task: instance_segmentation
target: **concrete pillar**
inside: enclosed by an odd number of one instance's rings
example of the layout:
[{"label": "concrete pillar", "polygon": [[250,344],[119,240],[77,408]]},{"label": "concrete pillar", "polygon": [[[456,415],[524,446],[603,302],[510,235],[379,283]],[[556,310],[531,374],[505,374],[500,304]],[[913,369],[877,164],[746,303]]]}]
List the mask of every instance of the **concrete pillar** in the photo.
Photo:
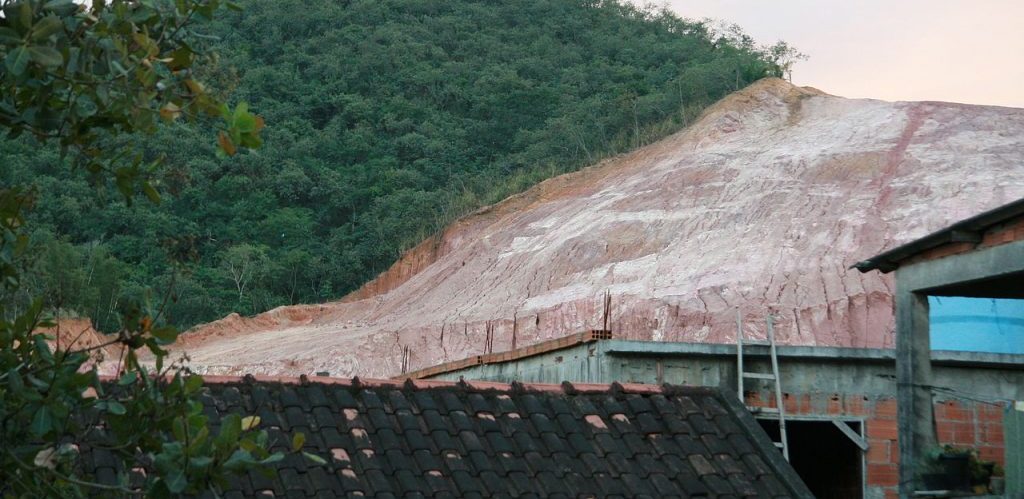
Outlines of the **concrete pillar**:
[{"label": "concrete pillar", "polygon": [[930,386],[932,382],[930,352],[930,344],[927,295],[899,288],[900,280],[897,276],[896,317],[897,396],[898,405],[897,416],[900,455],[899,472],[901,497],[910,497],[917,488],[924,461],[937,441],[933,421],[933,406]]}]

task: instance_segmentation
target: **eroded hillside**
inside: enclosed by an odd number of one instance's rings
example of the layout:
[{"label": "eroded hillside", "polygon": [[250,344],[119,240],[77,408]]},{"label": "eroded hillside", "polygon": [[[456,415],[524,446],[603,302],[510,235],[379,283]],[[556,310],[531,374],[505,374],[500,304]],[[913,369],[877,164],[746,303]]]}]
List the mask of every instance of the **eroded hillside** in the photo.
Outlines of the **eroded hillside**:
[{"label": "eroded hillside", "polygon": [[617,337],[672,341],[731,342],[735,335],[735,307],[741,307],[752,333],[768,311],[776,314],[780,341],[790,344],[866,347],[891,347],[893,323],[890,278],[847,270],[852,263],[960,219],[1024,195],[1024,110],[930,102],[890,102],[844,99],[770,78],[725,98],[688,129],[659,142],[576,173],[558,177],[464,219],[416,247],[379,278],[339,303],[280,308],[252,318],[231,317],[194,329],[180,343],[199,372],[300,374],[326,371],[333,375],[386,376],[400,374],[405,356],[410,370],[482,352],[489,342],[494,352],[601,326],[605,292],[612,297],[610,328]]}]

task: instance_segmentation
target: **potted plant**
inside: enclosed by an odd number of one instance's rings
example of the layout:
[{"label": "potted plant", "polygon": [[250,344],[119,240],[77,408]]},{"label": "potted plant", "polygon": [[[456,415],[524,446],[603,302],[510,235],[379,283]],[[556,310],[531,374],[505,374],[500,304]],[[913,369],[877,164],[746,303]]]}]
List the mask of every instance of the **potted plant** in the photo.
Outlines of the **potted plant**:
[{"label": "potted plant", "polygon": [[992,475],[994,470],[995,462],[991,461],[982,461],[977,451],[972,449],[968,452],[969,462],[968,467],[970,475],[970,482],[973,492],[980,494],[984,494],[988,492],[989,484],[989,480]]},{"label": "potted plant", "polygon": [[999,496],[1003,495],[1005,492],[1005,471],[1003,467],[997,463],[995,463],[989,481],[989,489],[990,493]]},{"label": "potted plant", "polygon": [[971,455],[973,451],[968,448],[958,448],[950,445],[946,445],[931,453],[929,470],[920,477],[926,489],[931,490],[967,491],[972,490]]}]

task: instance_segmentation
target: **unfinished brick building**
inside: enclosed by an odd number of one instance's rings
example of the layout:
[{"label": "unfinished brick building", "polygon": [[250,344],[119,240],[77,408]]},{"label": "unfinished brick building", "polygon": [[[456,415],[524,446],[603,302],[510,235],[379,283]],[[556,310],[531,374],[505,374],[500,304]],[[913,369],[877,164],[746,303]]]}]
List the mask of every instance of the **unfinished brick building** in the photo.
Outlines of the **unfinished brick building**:
[{"label": "unfinished brick building", "polygon": [[[787,346],[778,346],[777,351],[791,463],[817,497],[898,497],[900,449],[898,440],[896,362],[894,350]],[[609,382],[662,383],[719,387],[734,394],[737,386],[736,345],[649,342],[607,339],[607,332],[588,332],[512,351],[471,358],[409,373],[405,377],[434,379],[540,382]],[[982,458],[1005,464],[1007,455],[1003,434],[1003,418],[1011,400],[1024,399],[1024,355],[936,351],[931,352],[935,423],[939,443],[978,449]],[[769,382],[746,383],[743,398],[770,436],[777,439],[778,423],[771,415],[760,413],[759,408],[778,406]],[[769,346],[748,346],[746,371],[769,371]],[[1003,394],[1000,398],[985,395],[992,391]]]},{"label": "unfinished brick building", "polygon": [[[921,476],[929,471],[929,456],[945,444],[975,450],[982,459],[1007,466],[1007,493],[1024,495],[1024,447],[1017,428],[1024,419],[1018,402],[1024,398],[1024,317],[1014,309],[1012,335],[1006,339],[1007,351],[966,348],[936,349],[930,344],[929,299],[948,297],[996,299],[1024,299],[1024,199],[981,214],[857,264],[860,271],[896,272],[897,349],[789,346],[776,347],[781,394],[776,396],[773,380],[742,383],[741,371],[772,371],[768,346],[747,346],[748,365],[741,367],[736,345],[695,343],[664,343],[610,339],[611,331],[587,332],[504,353],[476,356],[403,375],[411,378],[464,379],[537,382],[625,382],[700,385],[736,390],[773,439],[780,440],[778,416],[771,416],[781,401],[788,431],[788,451],[794,467],[815,495],[833,497],[905,497],[926,488]],[[952,336],[967,336],[990,317],[974,317],[975,323],[962,323],[952,329]],[[768,327],[746,324],[744,334],[763,338]],[[1014,435],[1004,434],[1008,421]]]},{"label": "unfinished brick building", "polygon": [[[997,417],[978,407],[978,401],[1021,400],[1021,382],[1010,376],[975,384],[967,389],[966,402],[932,406],[938,388],[945,386],[937,379],[934,342],[935,332],[932,305],[937,297],[951,297],[995,303],[999,300],[1019,305],[1024,297],[1024,198],[975,216],[856,264],[861,272],[895,272],[897,385],[899,405],[898,424],[900,443],[900,494],[906,496],[926,488],[922,477],[928,466],[929,454],[935,446],[952,440],[981,441],[983,450],[994,459],[1011,462],[1007,472],[1007,492],[1013,496],[1024,495],[1024,471],[1018,458],[1021,452],[1016,443],[1001,454],[990,446],[1002,437],[1002,425],[996,424]],[[1024,317],[1019,307],[1014,307],[1012,321],[1004,342],[1013,352],[1024,346]],[[1019,410],[1007,414],[1014,422],[1020,418]],[[965,337],[973,332],[964,327],[956,333]],[[1017,363],[1016,370],[1024,369],[1023,363]],[[970,341],[964,346],[973,349]]]}]

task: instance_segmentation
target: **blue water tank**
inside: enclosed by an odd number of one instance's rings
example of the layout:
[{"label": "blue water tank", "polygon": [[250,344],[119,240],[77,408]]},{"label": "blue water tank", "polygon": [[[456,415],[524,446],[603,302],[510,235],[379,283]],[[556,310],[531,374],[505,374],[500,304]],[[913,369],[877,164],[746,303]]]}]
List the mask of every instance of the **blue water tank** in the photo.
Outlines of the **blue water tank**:
[{"label": "blue water tank", "polygon": [[1024,354],[1024,300],[1016,299],[969,298],[959,297],[933,297],[929,298],[929,306],[931,349],[936,350],[954,350],[961,351]]}]

